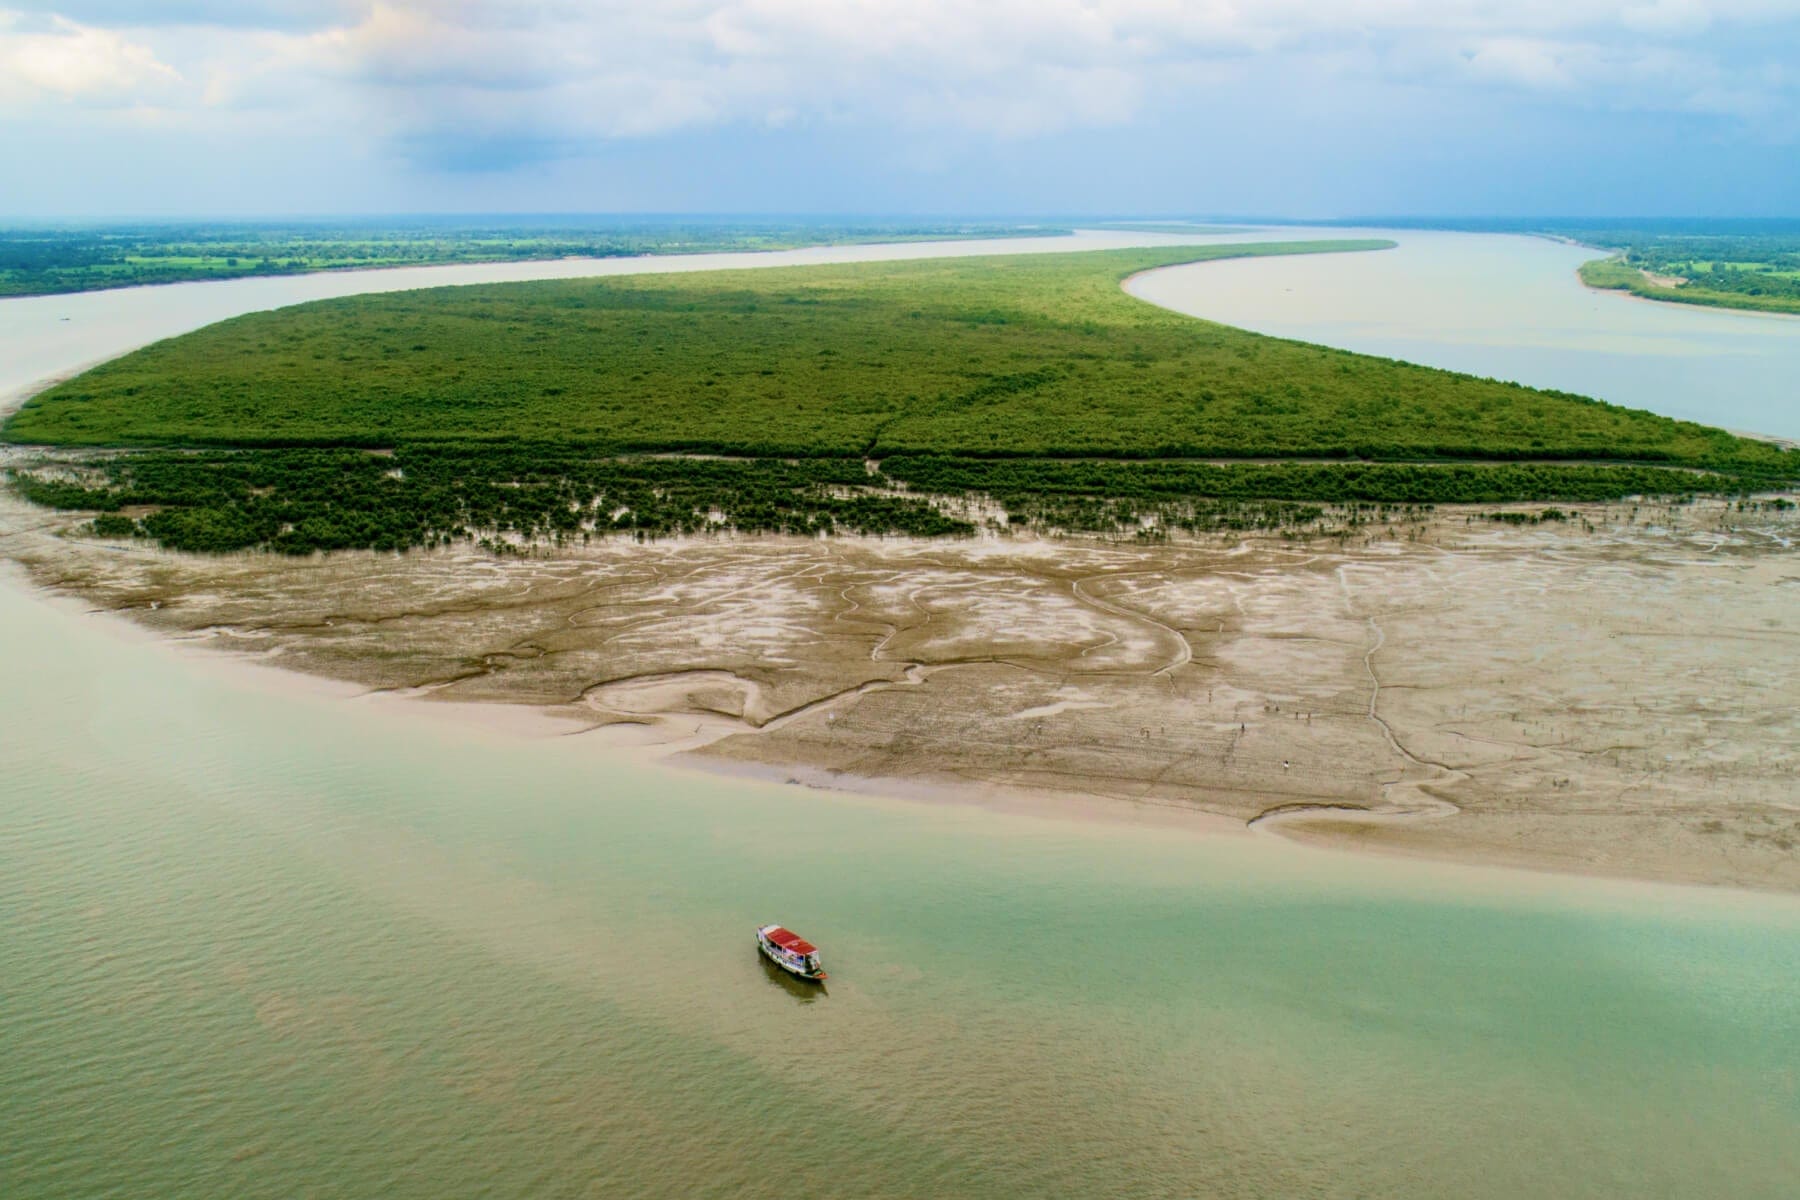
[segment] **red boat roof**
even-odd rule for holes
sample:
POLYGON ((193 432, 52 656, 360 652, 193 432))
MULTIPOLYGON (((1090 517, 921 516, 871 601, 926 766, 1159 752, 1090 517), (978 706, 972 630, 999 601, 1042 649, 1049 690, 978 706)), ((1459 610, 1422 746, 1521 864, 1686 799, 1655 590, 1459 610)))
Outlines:
POLYGON ((765 935, 771 943, 796 954, 807 955, 817 953, 817 947, 806 941, 798 935, 782 927, 777 926, 767 930, 765 935))

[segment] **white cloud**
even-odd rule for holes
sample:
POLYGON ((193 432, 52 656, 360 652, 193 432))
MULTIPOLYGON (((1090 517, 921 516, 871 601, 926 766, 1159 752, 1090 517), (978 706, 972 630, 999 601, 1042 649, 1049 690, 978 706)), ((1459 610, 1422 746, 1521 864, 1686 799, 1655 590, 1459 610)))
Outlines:
POLYGON ((1658 111, 1676 108, 1746 120, 1800 103, 1781 62, 1799 53, 1800 0, 375 0, 225 4, 202 0, 66 0, 72 12, 129 24, 80 24, 61 16, 30 32, 0 23, 0 63, 13 93, 117 104, 148 96, 219 110, 286 107, 357 122, 357 130, 416 146, 509 139, 552 155, 586 143, 726 125, 790 129, 816 123, 1013 139, 1129 124, 1151 106, 1230 101, 1218 78, 1255 70, 1275 86, 1326 92, 1345 78, 1359 85, 1511 91, 1541 103, 1658 111), (1760 26, 1777 34, 1760 42, 1743 34, 1760 26))
POLYGON ((148 46, 129 40, 119 32, 85 26, 57 16, 36 27, 27 24, 20 13, 0 11, 0 103, 12 106, 45 98, 96 105, 122 105, 142 102, 152 94, 180 80, 180 74, 159 59, 148 46))
MULTIPOLYGON (((1335 70, 1436 86, 1483 86, 1580 96, 1603 106, 1631 105, 1643 89, 1618 85, 1667 66, 1670 42, 1714 26, 1800 15, 1793 0, 1123 0, 698 0, 490 3, 479 0, 382 0, 355 21, 310 36, 311 59, 320 73, 380 92, 384 116, 415 134, 436 126, 568 139, 653 136, 682 128, 730 123, 771 126, 854 121, 1016 138, 1123 124, 1181 87, 1206 63, 1255 61, 1319 88, 1335 70)), ((1716 89, 1721 71, 1683 61, 1682 76, 1716 89)))

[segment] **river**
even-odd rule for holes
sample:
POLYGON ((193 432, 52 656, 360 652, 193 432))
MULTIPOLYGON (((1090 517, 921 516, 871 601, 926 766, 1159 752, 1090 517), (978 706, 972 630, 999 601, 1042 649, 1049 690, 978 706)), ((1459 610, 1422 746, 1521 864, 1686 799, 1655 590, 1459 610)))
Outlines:
MULTIPOLYGON (((0 577, 0 1018, 0 1196, 185 1196, 1449 1196, 1792 1195, 1800 1147, 1800 900, 1373 859, 1300 848, 1270 836, 1209 836, 1157 824, 1032 817, 966 806, 845 796, 676 771, 577 738, 531 738, 360 698, 135 633, 0 577), (823 945, 832 981, 814 993, 771 973, 752 952, 752 927, 776 919, 823 945)), ((115 341, 74 336, 24 367, 2 354, 14 386, 226 312, 220 296, 174 288, 56 300, 115 341)), ((369 281, 373 274, 215 284, 260 307, 369 281)), ((0 346, 32 340, 0 304, 0 346)))
POLYGON ((1653 301, 1583 287, 1575 270, 1599 252, 1542 238, 1412 231, 1377 233, 1400 243, 1391 252, 1298 259, 1232 260, 1166 269, 1138 277, 1129 287, 1136 296, 1178 311, 1278 336, 1591 396, 1622 405, 1735 430, 1800 440, 1800 316, 1732 311, 1653 301))

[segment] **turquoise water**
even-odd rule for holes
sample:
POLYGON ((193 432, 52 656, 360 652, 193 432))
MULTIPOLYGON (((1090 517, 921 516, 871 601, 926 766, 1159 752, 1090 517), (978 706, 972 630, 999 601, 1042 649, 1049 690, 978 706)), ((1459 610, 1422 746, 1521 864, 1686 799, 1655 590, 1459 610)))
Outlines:
POLYGON ((1298 850, 1276 841, 839 796, 643 766, 578 739, 526 740, 371 705, 270 688, 271 677, 139 640, 11 586, 0 587, 0 730, 0 1196, 961 1196, 1792 1196, 1800 1147, 1800 905, 1788 900, 1461 870, 1298 850), (772 973, 753 952, 752 930, 776 919, 822 944, 833 978, 821 994, 772 973))

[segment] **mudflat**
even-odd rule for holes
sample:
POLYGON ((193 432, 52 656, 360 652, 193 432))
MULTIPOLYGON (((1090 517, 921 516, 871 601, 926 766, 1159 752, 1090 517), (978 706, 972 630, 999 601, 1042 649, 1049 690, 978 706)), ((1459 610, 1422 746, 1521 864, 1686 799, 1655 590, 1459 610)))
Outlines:
POLYGON ((463 546, 406 554, 188 556, 80 536, 78 520, 6 498, 0 502, 3 548, 42 584, 165 633, 290 669, 429 700, 532 706, 600 739, 653 744, 693 762, 833 787, 915 789, 1010 805, 1081 803, 1096 815, 1146 814, 1395 852, 1638 877, 1800 891, 1800 678, 1800 518, 1793 509, 1714 502, 1578 506, 1566 520, 1514 526, 1459 508, 1334 538, 1232 537, 1157 544, 995 537, 974 540, 709 538, 489 553, 463 546))

